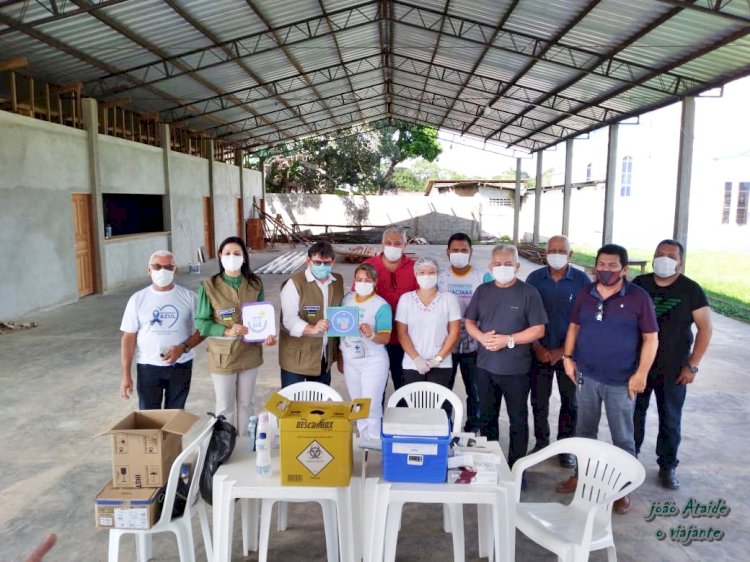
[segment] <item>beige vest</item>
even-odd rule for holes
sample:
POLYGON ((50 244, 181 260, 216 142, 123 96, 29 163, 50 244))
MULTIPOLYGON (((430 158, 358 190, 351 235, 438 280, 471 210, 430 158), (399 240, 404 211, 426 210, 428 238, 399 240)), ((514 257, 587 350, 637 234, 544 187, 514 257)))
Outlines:
MULTIPOLYGON (((262 365, 262 343, 246 343, 240 338, 224 338, 208 337, 208 368, 210 373, 229 374, 254 368, 262 365)), ((203 282, 203 286, 213 310, 213 322, 230 328, 234 323, 241 324, 241 304, 257 301, 261 289, 252 286, 244 278, 237 290, 233 289, 220 276, 211 278, 203 282), (222 316, 218 312, 232 310, 222 316)))
MULTIPOLYGON (((284 326, 284 320, 282 311, 279 341, 279 363, 281 368, 290 372, 307 376, 319 376, 321 367, 321 357, 323 338, 310 336, 296 337, 291 336, 284 326)), ((293 282, 297 289, 300 296, 299 317, 310 324, 314 324, 323 318, 323 294, 316 281, 308 282, 305 275, 305 270, 294 275, 284 283, 293 282)), ((343 297, 343 277, 339 274, 333 273, 334 281, 328 285, 328 301, 327 306, 339 306, 343 297)), ((336 357, 338 346, 338 338, 328 338, 326 356, 329 370, 336 357)))

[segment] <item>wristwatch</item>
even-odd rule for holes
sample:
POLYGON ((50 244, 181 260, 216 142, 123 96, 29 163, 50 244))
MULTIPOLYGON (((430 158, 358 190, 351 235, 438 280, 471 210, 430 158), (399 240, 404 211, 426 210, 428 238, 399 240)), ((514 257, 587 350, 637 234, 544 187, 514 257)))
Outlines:
POLYGON ((184 349, 184 353, 188 353, 189 352, 191 348, 190 346, 187 342, 183 342, 184 349))
POLYGON ((699 367, 690 363, 687 363, 686 366, 691 373, 695 375, 696 374, 699 372, 699 367))
POLYGON ((435 361, 439 364, 443 362, 444 360, 444 358, 442 356, 438 355, 437 354, 434 358, 435 361))
POLYGON ((508 341, 506 347, 509 349, 513 349, 515 346, 515 342, 512 334, 511 334, 509 335, 508 336, 508 341))
POLYGON ((569 355, 563 354, 561 357, 562 360, 569 359, 573 359, 572 355, 569 355))

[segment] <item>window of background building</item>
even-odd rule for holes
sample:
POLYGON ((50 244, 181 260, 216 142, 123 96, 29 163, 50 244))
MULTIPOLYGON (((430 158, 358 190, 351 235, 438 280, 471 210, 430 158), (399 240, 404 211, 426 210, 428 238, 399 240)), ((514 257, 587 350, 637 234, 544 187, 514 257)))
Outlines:
POLYGON ((104 193, 103 198, 104 222, 105 226, 112 226, 111 236, 125 235, 152 232, 160 232, 164 230, 163 211, 163 195, 109 194, 104 193))
POLYGON ((739 182, 739 188, 736 218, 736 223, 739 225, 746 225, 747 223, 748 200, 750 193, 750 182, 739 182))
POLYGON ((633 160, 631 156, 627 156, 622 159, 621 176, 621 197, 628 197, 631 195, 632 177, 632 172, 633 160))
POLYGON ((592 177, 592 163, 588 163, 586 167, 586 181, 591 181, 592 177))
POLYGON ((725 182, 724 187, 724 196, 723 205, 722 220, 722 224, 729 224, 731 202, 732 190, 732 182, 725 182))

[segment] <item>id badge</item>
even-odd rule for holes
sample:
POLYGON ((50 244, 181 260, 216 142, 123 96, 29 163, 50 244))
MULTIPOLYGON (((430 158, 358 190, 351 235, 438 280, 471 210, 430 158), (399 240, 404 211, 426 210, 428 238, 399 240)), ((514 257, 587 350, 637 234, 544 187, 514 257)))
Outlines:
POLYGON ((361 341, 355 341, 351 343, 351 348, 353 352, 353 356, 356 358, 363 358, 366 356, 364 343, 361 341))

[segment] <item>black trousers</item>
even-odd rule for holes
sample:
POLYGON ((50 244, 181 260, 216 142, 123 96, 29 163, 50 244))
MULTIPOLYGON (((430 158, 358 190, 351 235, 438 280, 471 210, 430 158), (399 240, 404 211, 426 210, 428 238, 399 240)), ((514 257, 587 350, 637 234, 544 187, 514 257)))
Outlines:
POLYGON ((561 404, 558 419, 558 425, 557 440, 575 436, 575 431, 577 416, 576 386, 565 373, 562 361, 554 365, 540 363, 534 360, 530 374, 530 394, 534 423, 534 434, 537 446, 546 446, 550 443, 549 408, 550 397, 552 392, 552 381, 556 375, 561 404))
POLYGON ((476 382, 479 396, 480 420, 480 432, 490 440, 498 440, 499 436, 498 420, 501 403, 504 398, 510 424, 509 433, 510 443, 508 457, 508 464, 512 467, 516 460, 526 455, 528 444, 529 431, 528 424, 528 408, 527 404, 530 385, 528 374, 510 375, 497 375, 481 368, 477 368, 476 382))

